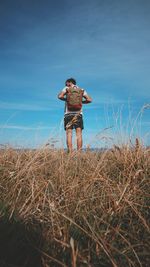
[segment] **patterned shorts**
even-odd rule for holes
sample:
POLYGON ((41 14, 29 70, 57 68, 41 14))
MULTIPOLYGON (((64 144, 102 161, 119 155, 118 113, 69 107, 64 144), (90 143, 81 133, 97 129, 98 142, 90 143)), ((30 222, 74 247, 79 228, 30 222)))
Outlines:
POLYGON ((82 114, 75 113, 77 114, 66 114, 64 118, 64 127, 65 131, 67 129, 74 129, 79 128, 84 129, 83 121, 83 117, 82 114))

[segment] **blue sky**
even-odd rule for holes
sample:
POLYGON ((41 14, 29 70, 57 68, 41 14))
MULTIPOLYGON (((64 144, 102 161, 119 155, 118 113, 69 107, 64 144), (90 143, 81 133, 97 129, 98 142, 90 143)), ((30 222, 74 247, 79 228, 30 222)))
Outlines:
POLYGON ((18 0, 1 0, 0 5, 0 123, 0 143, 24 147, 37 147, 55 139, 59 147, 64 145, 65 140, 63 126, 63 103, 57 99, 57 94, 64 86, 65 80, 69 77, 75 77, 79 86, 86 89, 93 100, 93 103, 84 107, 84 145, 97 146, 102 146, 118 140, 125 140, 126 136, 133 135, 133 137, 140 136, 145 144, 150 144, 150 138, 149 134, 150 126, 149 116, 150 112, 149 108, 143 110, 139 113, 143 106, 150 102, 150 2, 146 0, 128 0, 124 1, 114 0, 78 0, 74 1, 70 0, 53 1, 43 0, 28 0, 24 1, 18 0))

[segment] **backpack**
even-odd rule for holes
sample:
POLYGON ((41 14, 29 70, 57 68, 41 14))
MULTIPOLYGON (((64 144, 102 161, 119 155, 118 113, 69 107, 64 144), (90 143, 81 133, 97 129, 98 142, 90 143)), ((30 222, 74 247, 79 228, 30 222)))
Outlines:
POLYGON ((84 91, 82 89, 75 86, 73 87, 71 87, 67 88, 66 94, 67 106, 69 111, 80 111, 82 107, 82 101, 83 93, 84 91))

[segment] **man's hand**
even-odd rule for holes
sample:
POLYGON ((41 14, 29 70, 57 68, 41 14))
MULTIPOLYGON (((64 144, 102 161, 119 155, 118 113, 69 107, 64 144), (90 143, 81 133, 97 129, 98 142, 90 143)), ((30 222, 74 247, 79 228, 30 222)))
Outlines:
POLYGON ((66 101, 66 97, 59 97, 60 100, 65 101, 66 101))

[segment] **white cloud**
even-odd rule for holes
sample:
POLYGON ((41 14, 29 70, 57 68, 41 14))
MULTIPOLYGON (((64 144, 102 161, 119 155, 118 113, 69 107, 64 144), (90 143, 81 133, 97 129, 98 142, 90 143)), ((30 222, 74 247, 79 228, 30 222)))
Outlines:
POLYGON ((0 109, 17 110, 21 110, 42 111, 48 111, 53 110, 59 108, 58 104, 57 106, 56 104, 55 106, 51 104, 50 106, 52 107, 45 106, 47 105, 44 106, 44 103, 43 105, 34 103, 33 104, 23 103, 6 102, 4 102, 0 101, 0 109))
POLYGON ((32 127, 28 126, 14 125, 0 125, 0 128, 3 129, 9 129, 14 130, 12 129, 17 130, 15 129, 20 130, 51 130, 55 128, 53 127, 46 126, 42 126, 32 127))

